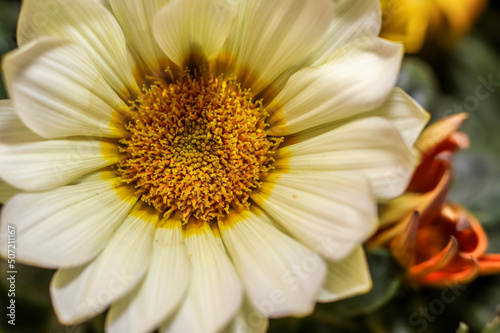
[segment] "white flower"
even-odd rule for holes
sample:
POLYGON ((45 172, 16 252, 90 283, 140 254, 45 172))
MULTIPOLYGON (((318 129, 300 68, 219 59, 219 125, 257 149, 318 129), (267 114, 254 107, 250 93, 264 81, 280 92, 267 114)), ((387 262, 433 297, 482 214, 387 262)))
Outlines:
POLYGON ((302 316, 311 312, 316 301, 329 302, 368 291, 372 284, 361 244, 372 234, 377 225, 376 202, 397 196, 405 189, 413 170, 411 147, 427 120, 427 114, 401 90, 394 88, 402 55, 402 46, 379 39, 380 18, 378 0, 107 0, 24 0, 18 31, 19 49, 6 56, 2 64, 10 99, 0 103, 0 175, 5 182, 1 194, 15 187, 24 191, 7 201, 2 212, 2 241, 5 245, 7 225, 17 226, 18 259, 39 267, 58 268, 51 285, 52 303, 62 324, 80 323, 110 308, 105 325, 108 332, 148 332, 160 326, 160 332, 257 332, 266 330, 267 317, 302 316))

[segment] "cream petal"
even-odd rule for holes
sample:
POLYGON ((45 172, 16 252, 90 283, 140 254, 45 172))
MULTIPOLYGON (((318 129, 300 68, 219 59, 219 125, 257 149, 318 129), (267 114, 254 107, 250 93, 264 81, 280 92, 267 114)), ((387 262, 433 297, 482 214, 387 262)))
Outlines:
POLYGON ((109 4, 109 0, 94 0, 94 1, 99 3, 103 6, 110 11, 111 11, 110 5, 109 4))
POLYGON ((227 40, 225 47, 227 53, 236 58, 236 72, 242 72, 249 69, 252 75, 253 93, 257 93, 271 83, 289 68, 304 60, 307 55, 314 49, 323 38, 326 33, 332 17, 332 0, 256 0, 254 1, 242 1, 240 6, 237 20, 227 40))
POLYGON ((337 262, 328 262, 328 272, 327 277, 322 289, 318 295, 317 300, 321 302, 331 302, 336 301, 368 292, 372 286, 372 281, 365 253, 363 247, 359 246, 349 256, 342 260, 337 262))
POLYGON ((84 49, 97 70, 116 93, 126 95, 127 90, 138 91, 133 75, 133 64, 129 62, 125 40, 122 30, 113 15, 97 1, 79 0, 64 1, 56 0, 24 0, 18 26, 18 42, 21 47, 35 39, 46 36, 52 36, 68 39, 76 43, 84 49))
MULTIPOLYGON (((5 203, 9 199, 20 192, 20 190, 12 186, 0 179, 0 203, 5 203)), ((0 100, 0 129, 2 129, 1 121, 10 115, 15 116, 14 112, 14 108, 11 100, 0 100)), ((0 142, 4 136, 0 131, 0 142)))
POLYGON ((413 172, 417 161, 411 150, 406 144, 397 129, 386 119, 374 117, 352 121, 335 127, 325 127, 296 136, 297 143, 278 149, 274 166, 279 169, 319 171, 351 171, 360 172, 369 179, 376 198, 382 200, 393 198, 401 194, 406 188, 413 172))
MULTIPOLYGON (((316 295, 324 280, 326 272, 325 264, 321 257, 306 247, 276 229, 262 212, 257 209, 253 211, 246 211, 229 215, 226 220, 218 222, 224 243, 241 278, 247 295, 253 306, 265 315, 271 317, 292 316, 303 316, 308 314, 313 310, 316 295)), ((311 219, 308 223, 315 223, 311 219)))
POLYGON ((292 76, 285 87, 268 107, 272 115, 269 121, 271 134, 277 136, 288 135, 331 122, 338 121, 360 114, 380 106, 389 96, 397 79, 403 54, 402 45, 374 38, 354 42, 336 52, 336 61, 328 65, 303 69, 292 76))
POLYGON ((3 99, 5 100, 0 100, 0 113, 11 113, 15 112, 15 109, 13 103, 11 99, 3 99))
POLYGON ((91 139, 45 140, 27 129, 14 112, 0 109, 0 176, 12 186, 29 191, 43 191, 50 190, 65 184, 83 175, 109 165, 117 163, 119 159, 119 153, 116 145, 91 139))
POLYGON ((16 143, 17 142, 21 143, 23 142, 40 141, 45 140, 34 133, 25 126, 16 114, 14 106, 12 100, 0 100, 0 145, 16 143))
POLYGON ((158 218, 156 214, 138 204, 126 219, 105 248, 93 262, 81 267, 58 270, 53 277, 50 288, 54 309, 60 322, 67 325, 82 322, 102 312, 111 304, 125 295, 140 281, 147 269, 152 255, 155 224, 158 218))
POLYGON ((341 172, 327 173, 303 172, 305 173, 272 174, 265 180, 262 186, 251 195, 252 199, 267 213, 294 237, 324 257, 330 260, 339 260, 344 258, 371 235, 377 227, 376 218, 376 209, 372 192, 367 180, 360 173, 345 173, 341 172))
POLYGON ((189 289, 184 302, 175 316, 161 325, 160 332, 175 332, 196 333, 200 332, 213 333, 223 329, 238 312, 242 301, 242 289, 241 284, 232 264, 214 234, 206 223, 198 225, 188 225, 185 234, 185 242, 192 265, 192 275, 189 289))
POLYGON ((240 311, 236 318, 222 331, 219 333, 265 333, 267 330, 269 322, 267 317, 259 311, 253 307, 249 301, 245 299, 242 304, 240 311))
POLYGON ((169 221, 162 227, 156 230, 151 263, 144 279, 133 291, 113 305, 108 313, 106 321, 106 333, 137 333, 154 331, 166 317, 170 315, 178 306, 185 294, 189 284, 191 273, 191 267, 183 239, 181 222, 177 219, 169 221))
POLYGON ((239 2, 231 0, 177 0, 170 3, 162 9, 160 13, 156 15, 153 25, 153 32, 160 46, 167 56, 175 63, 181 67, 188 65, 187 62, 190 56, 197 54, 204 56, 207 60, 211 60, 217 56, 222 48, 231 27, 236 16, 239 2))
POLYGON ((431 117, 422 107, 400 88, 395 87, 389 97, 382 106, 376 109, 368 112, 365 116, 374 116, 386 118, 398 129, 406 143, 410 147, 412 148, 420 134, 431 117))
POLYGON ((55 38, 43 38, 28 44, 22 48, 7 55, 4 60, 3 66, 7 87, 18 115, 29 128, 41 136, 48 138, 54 138, 79 135, 113 137, 123 137, 126 133, 122 118, 126 105, 115 93, 98 73, 86 53, 78 45, 67 40, 55 38))
MULTIPOLYGON (((433 201, 442 202, 444 199, 446 191, 442 188, 444 184, 437 189, 433 189, 428 193, 406 192, 402 195, 392 200, 388 203, 384 205, 380 212, 380 226, 384 228, 390 225, 400 222, 404 223, 403 220, 408 220, 414 211, 420 211, 425 210, 433 201), (438 197, 442 192, 441 199, 438 199, 438 197)), ((392 234, 399 234, 403 230, 399 231, 396 227, 389 232, 392 234)), ((445 176, 443 178, 447 178, 450 176, 445 176)))
POLYGON ((356 39, 367 37, 376 37, 379 35, 381 26, 381 13, 379 0, 333 0, 334 6, 333 17, 326 36, 320 45, 309 57, 314 60, 314 65, 319 65, 327 63, 335 52, 356 39))
POLYGON ((3 208, 1 217, 2 223, 2 242, 7 238, 7 225, 14 226, 17 230, 17 241, 18 245, 17 260, 36 266, 51 268, 79 266, 91 260, 101 251, 129 213, 136 201, 133 191, 117 185, 112 172, 99 172, 81 179, 76 185, 70 185, 48 192, 19 194, 12 198, 3 208))
POLYGON ((11 185, 27 191, 47 191, 66 184, 75 179, 88 173, 118 162, 118 148, 114 145, 103 142, 86 140, 52 140, 48 141, 23 142, 5 145, 0 143, 0 176, 11 185))
POLYGON ((143 63, 153 71, 157 71, 161 70, 162 64, 165 61, 166 57, 155 40, 152 29, 153 21, 155 16, 170 0, 110 0, 108 1, 114 15, 123 29, 127 43, 132 50, 132 54, 135 56, 138 63, 143 63))

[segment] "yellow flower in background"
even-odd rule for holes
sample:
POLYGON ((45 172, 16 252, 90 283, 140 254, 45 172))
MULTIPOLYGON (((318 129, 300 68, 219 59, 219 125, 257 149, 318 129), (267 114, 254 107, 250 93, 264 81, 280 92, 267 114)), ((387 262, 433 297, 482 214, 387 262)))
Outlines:
POLYGON ((376 201, 395 197, 404 191, 412 173, 412 147, 429 115, 400 89, 394 88, 402 56, 402 45, 378 39, 380 20, 378 0, 298 0, 162 0, 55 1, 27 0, 23 4, 18 30, 19 49, 4 57, 3 68, 10 99, 0 102, 0 177, 10 185, 2 184, 2 196, 14 188, 24 191, 6 202, 1 215, 2 244, 6 244, 8 226, 16 228, 18 248, 17 260, 37 266, 57 269, 51 284, 52 303, 62 324, 77 324, 109 309, 105 325, 108 332, 172 332, 265 331, 268 317, 303 316, 311 312, 316 301, 329 302, 369 291, 371 280, 362 245, 377 228, 376 201))
POLYGON ((426 39, 434 40, 446 47, 453 45, 456 40, 468 32, 475 21, 487 4, 487 0, 464 0, 460 1, 452 0, 381 0, 381 6, 383 19, 381 37, 386 38, 390 40, 403 42, 408 53, 418 52, 422 47, 426 39))

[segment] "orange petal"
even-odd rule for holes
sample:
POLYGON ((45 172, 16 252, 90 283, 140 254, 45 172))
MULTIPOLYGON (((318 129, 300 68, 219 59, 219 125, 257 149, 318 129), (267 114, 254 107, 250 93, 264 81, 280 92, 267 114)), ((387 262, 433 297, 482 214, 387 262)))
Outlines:
POLYGON ((451 154, 441 154, 439 159, 434 159, 426 164, 421 164, 416 170, 408 187, 407 191, 421 193, 438 192, 436 194, 444 193, 445 196, 448 189, 451 176, 451 154))
POLYGON ((464 133, 460 132, 454 132, 448 137, 443 141, 433 148, 432 152, 428 155, 424 155, 426 159, 437 158, 440 154, 445 153, 453 153, 460 149, 466 149, 469 147, 470 143, 468 136, 464 133))
POLYGON ((394 256, 399 263, 402 267, 407 268, 412 264, 412 260, 414 257, 417 234, 419 223, 419 215, 417 211, 414 211, 412 215, 403 232, 399 234, 395 237, 391 243, 391 248, 394 256))
POLYGON ((486 254, 478 258, 479 264, 480 275, 499 274, 500 272, 500 254, 486 254))
POLYGON ((417 278, 412 282, 422 285, 430 285, 436 287, 447 287, 451 285, 464 284, 469 283, 479 275, 479 264, 476 258, 466 259, 460 258, 456 258, 456 260, 452 261, 449 265, 441 270, 430 273, 422 277, 417 278))
POLYGON ((381 226, 386 226, 393 223, 400 221, 405 218, 410 214, 418 207, 427 202, 426 196, 424 194, 411 192, 407 192, 402 195, 390 201, 381 208, 380 213, 380 222, 381 226))
POLYGON ((469 148, 470 144, 470 141, 467 135, 467 134, 460 132, 456 132, 450 136, 449 141, 452 145, 458 149, 464 150, 469 148))
MULTIPOLYGON (((450 183, 451 173, 448 162, 443 160, 435 160, 434 167, 439 169, 440 174, 436 184, 424 194, 419 195, 414 193, 408 193, 403 195, 401 201, 394 200, 382 208, 380 219, 387 224, 394 223, 394 218, 401 216, 404 211, 408 213, 398 222, 387 228, 383 228, 366 244, 370 248, 386 244, 403 231, 406 227, 412 217, 412 212, 417 210, 421 224, 431 220, 439 214, 441 207, 445 201, 448 189, 450 183), (409 207, 412 203, 416 205, 412 209, 409 207)), ((417 182, 416 179, 411 182, 417 182)))
POLYGON ((464 112, 459 114, 453 115, 442 119, 427 127, 422 133, 415 145, 418 150, 425 156, 434 156, 441 151, 436 149, 436 147, 445 141, 449 137, 459 129, 465 119, 467 119, 467 115, 464 112))
POLYGON ((457 227, 456 236, 460 246, 460 255, 466 258, 473 257, 477 258, 484 254, 487 248, 488 244, 487 236, 479 222, 472 214, 462 207, 458 205, 449 205, 456 212, 458 217, 456 221, 457 227))
POLYGON ((412 217, 412 213, 408 214, 407 213, 406 217, 397 223, 385 228, 383 228, 377 232, 377 234, 372 237, 366 244, 368 249, 369 249, 385 245, 387 244, 398 235, 402 233, 405 229, 412 217))
POLYGON ((458 243, 455 237, 452 236, 449 242, 445 248, 435 256, 412 267, 410 269, 408 273, 411 277, 414 277, 428 274, 439 270, 446 265, 454 258, 458 251, 458 243))

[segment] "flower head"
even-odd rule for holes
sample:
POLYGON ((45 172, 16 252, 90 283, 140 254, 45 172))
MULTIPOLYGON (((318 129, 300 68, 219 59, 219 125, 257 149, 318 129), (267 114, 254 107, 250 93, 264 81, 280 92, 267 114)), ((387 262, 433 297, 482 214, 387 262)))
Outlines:
POLYGON ((466 0, 458 2, 453 0, 380 0, 383 14, 383 20, 381 36, 390 40, 399 41, 403 42, 408 53, 418 52, 422 48, 424 41, 428 38, 438 42, 445 47, 453 45, 456 40, 468 32, 475 21, 487 4, 487 0, 466 0))
POLYGON ((33 265, 59 269, 52 279, 51 294, 57 317, 65 324, 81 322, 108 309, 106 325, 108 332, 147 332, 159 327, 161 332, 215 332, 227 327, 244 331, 263 331, 268 317, 309 314, 316 301, 332 301, 367 291, 372 285, 361 245, 377 227, 376 201, 395 197, 403 192, 413 170, 411 147, 429 116, 401 90, 394 88, 402 55, 402 45, 378 39, 380 21, 378 1, 326 0, 163 0, 54 1, 28 0, 23 3, 18 32, 19 49, 4 57, 3 66, 10 99, 0 103, 0 176, 10 185, 25 191, 11 198, 2 209, 2 236, 5 241, 7 225, 17 227, 18 259, 33 265))
POLYGON ((406 193, 388 203, 381 211, 382 228, 370 241, 371 246, 388 244, 397 260, 407 269, 407 277, 414 284, 442 287, 454 284, 468 283, 480 274, 491 274, 500 273, 500 254, 485 254, 487 247, 487 237, 482 227, 473 215, 460 206, 446 202, 446 197, 452 174, 451 154, 458 149, 466 149, 469 144, 468 137, 463 133, 457 131, 466 116, 461 113, 443 119, 428 127, 417 141, 416 146, 421 154, 421 161, 414 174, 406 193))

